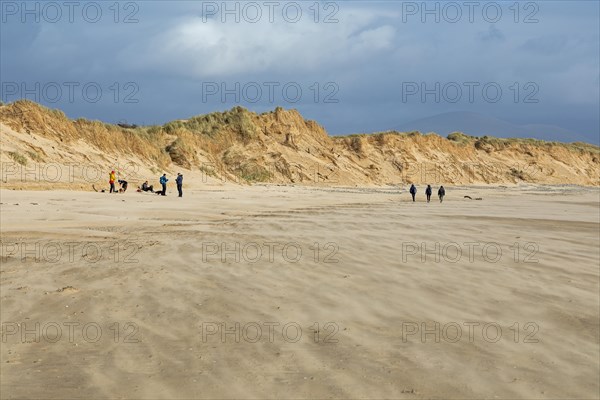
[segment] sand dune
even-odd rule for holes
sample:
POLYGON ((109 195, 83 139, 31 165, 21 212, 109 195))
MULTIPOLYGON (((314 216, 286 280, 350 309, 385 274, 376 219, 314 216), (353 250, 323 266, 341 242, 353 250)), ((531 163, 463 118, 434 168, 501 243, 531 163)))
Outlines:
POLYGON ((184 121, 172 121, 162 126, 140 127, 126 130, 118 126, 84 119, 71 120, 58 110, 50 110, 30 101, 19 101, 0 107, 1 180, 4 188, 29 189, 65 189, 90 190, 91 184, 106 186, 108 172, 113 169, 137 186, 146 180, 156 184, 160 172, 167 172, 170 176, 183 170, 187 183, 198 186, 206 183, 225 182, 244 184, 260 182, 328 186, 369 186, 404 185, 408 183, 454 185, 497 184, 571 184, 596 186, 600 184, 600 148, 584 143, 569 144, 522 139, 499 139, 491 137, 472 137, 457 133, 444 138, 434 134, 391 132, 343 137, 331 137, 317 122, 306 120, 296 111, 279 108, 272 112, 256 114, 239 107, 227 111, 197 116, 184 121))
POLYGON ((422 186, 415 205, 406 192, 388 188, 207 185, 187 190, 183 199, 134 193, 119 195, 65 191, 1 191, 2 233, 1 301, 2 343, 0 354, 1 398, 457 398, 596 398, 599 391, 599 191, 594 188, 530 185, 517 188, 452 187, 445 202, 424 203, 422 186), (464 199, 464 195, 484 198, 480 201, 464 199))

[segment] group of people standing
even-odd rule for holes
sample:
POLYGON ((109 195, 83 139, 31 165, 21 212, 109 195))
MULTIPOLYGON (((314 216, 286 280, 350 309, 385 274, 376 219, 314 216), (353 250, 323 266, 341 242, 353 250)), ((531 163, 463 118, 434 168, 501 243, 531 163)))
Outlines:
MULTIPOLYGON (((442 201, 443 202, 444 197, 446 193, 444 188, 445 187, 441 186, 438 190, 438 196, 441 204, 442 201)), ((427 198, 427 202, 429 203, 431 199, 432 193, 432 189, 431 185, 427 185, 425 192, 427 198)), ((417 194, 417 189, 415 185, 413 184, 412 183, 409 191, 412 197, 413 202, 415 202, 416 192, 417 194)))
MULTIPOLYGON (((178 193, 178 197, 183 197, 183 175, 179 172, 175 180, 177 187, 178 193)), ((162 190, 157 193, 161 194, 162 196, 166 196, 167 183, 169 180, 166 175, 167 174, 164 174, 160 177, 159 182, 161 185, 162 190)))
MULTIPOLYGON (((154 185, 149 185, 148 181, 145 181, 138 189, 138 191, 143 192, 149 192, 158 194, 166 197, 167 183, 169 180, 165 173, 159 178, 159 182, 161 186, 161 190, 157 191, 154 191, 154 185)), ((178 193, 178 197, 183 197, 183 175, 179 172, 175 180, 177 187, 178 193)), ((115 186, 116 176, 114 169, 109 175, 110 193, 117 192, 115 186)), ((118 192, 125 192, 128 186, 128 182, 124 180, 117 180, 121 187, 118 192)))

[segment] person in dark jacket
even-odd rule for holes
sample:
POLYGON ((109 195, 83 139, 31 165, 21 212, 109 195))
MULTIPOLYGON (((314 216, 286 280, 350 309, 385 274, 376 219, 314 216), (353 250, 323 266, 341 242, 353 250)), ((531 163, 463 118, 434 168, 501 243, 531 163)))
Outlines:
POLYGON ((180 173, 178 173, 178 175, 176 179, 177 188, 179 195, 178 197, 182 197, 183 195, 182 187, 183 181, 183 175, 180 173))
POLYGON ((410 190, 409 191, 412 196, 413 203, 414 201, 415 203, 415 198, 417 191, 416 186, 415 188, 414 184, 411 184, 410 190))
POLYGON ((118 180, 118 184, 119 183, 121 187, 119 191, 121 193, 125 193, 127 189, 128 185, 128 182, 124 180, 118 180))
POLYGON ((425 191, 427 199, 427 203, 429 203, 431 198, 432 193, 432 189, 430 185, 427 185, 426 191, 425 191))
POLYGON ((144 192, 148 192, 148 191, 154 193, 153 186, 148 184, 148 181, 146 181, 142 184, 141 189, 144 192))
POLYGON ((162 174, 164 175, 160 177, 159 181, 162 186, 162 191, 159 193, 163 196, 166 196, 166 191, 168 179, 167 180, 166 174, 162 174))
POLYGON ((443 186, 440 186, 439 190, 438 191, 438 196, 440 200, 440 203, 444 202, 443 201, 443 199, 446 193, 445 194, 445 190, 443 186))

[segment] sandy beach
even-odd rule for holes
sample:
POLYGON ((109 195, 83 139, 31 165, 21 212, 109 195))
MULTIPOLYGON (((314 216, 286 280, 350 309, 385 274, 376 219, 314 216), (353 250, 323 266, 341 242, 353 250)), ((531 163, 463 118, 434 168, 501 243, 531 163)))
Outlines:
POLYGON ((118 1, 0 1, 0 400, 313 400, 600 400, 600 1, 411 2, 405 1, 118 1))
POLYGON ((445 201, 426 203, 422 186, 414 204, 404 188, 335 188, 274 185, 251 186, 216 185, 189 189, 180 200, 171 185, 168 197, 130 192, 120 195, 65 191, 1 191, 2 267, 0 289, 2 330, 0 395, 3 399, 196 398, 525 398, 529 399, 596 398, 599 392, 599 189, 565 186, 451 187, 445 201))

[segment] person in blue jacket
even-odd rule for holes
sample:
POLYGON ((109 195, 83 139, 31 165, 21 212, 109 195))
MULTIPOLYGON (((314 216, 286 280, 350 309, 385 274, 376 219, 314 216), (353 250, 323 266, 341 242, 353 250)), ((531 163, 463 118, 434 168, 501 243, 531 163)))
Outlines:
POLYGON ((178 175, 176 179, 177 188, 179 195, 178 197, 182 197, 183 195, 182 187, 183 179, 183 175, 180 173, 178 173, 178 175))
POLYGON ((415 203, 415 198, 417 191, 416 186, 415 188, 414 184, 411 184, 410 190, 409 191, 412 196, 413 203, 414 201, 415 203))
POLYGON ((161 196, 166 196, 166 191, 168 179, 167 180, 166 174, 163 174, 163 176, 161 176, 159 181, 162 186, 161 196))

